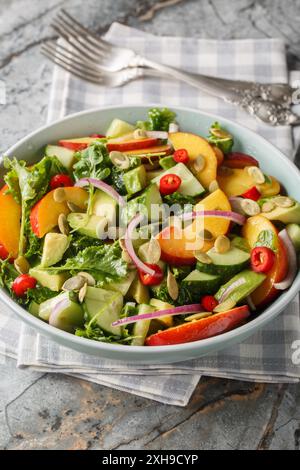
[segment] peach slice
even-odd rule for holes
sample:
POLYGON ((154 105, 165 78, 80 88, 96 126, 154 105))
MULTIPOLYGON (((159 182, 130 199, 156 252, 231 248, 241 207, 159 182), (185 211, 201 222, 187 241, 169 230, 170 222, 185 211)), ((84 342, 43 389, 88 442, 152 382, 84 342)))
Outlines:
POLYGON ((5 185, 0 191, 0 218, 1 222, 0 227, 0 242, 6 250, 9 255, 15 259, 18 255, 18 250, 20 234, 20 230, 21 208, 19 204, 14 200, 13 196, 9 194, 5 194, 9 186, 5 185))
POLYGON ((110 141, 107 143, 107 147, 108 151, 118 151, 123 152, 140 149, 147 149, 147 148, 156 146, 159 142, 157 138, 146 138, 144 139, 134 139, 126 141, 118 142, 114 142, 110 141))
POLYGON ((86 148, 90 145, 94 143, 97 139, 94 137, 80 137, 82 138, 64 139, 63 139, 59 141, 59 145, 74 151, 80 151, 86 148))
POLYGON ((212 181, 216 180, 217 172, 217 163, 218 163, 215 150, 207 140, 197 135, 190 133, 177 132, 169 134, 169 139, 175 149, 186 149, 190 159, 189 167, 203 186, 207 189, 212 181), (194 166, 196 158, 201 155, 205 160, 205 166, 201 171, 197 171, 194 166))
MULTIPOLYGON (((47 233, 51 231, 57 224, 59 215, 63 214, 67 215, 70 211, 66 202, 56 202, 53 197, 54 189, 45 195, 31 210, 30 219, 31 226, 33 231, 37 237, 42 238, 47 233)), ((86 209, 86 205, 88 198, 88 194, 84 189, 76 187, 67 187, 64 188, 66 195, 66 200, 74 204, 82 209, 86 209)))

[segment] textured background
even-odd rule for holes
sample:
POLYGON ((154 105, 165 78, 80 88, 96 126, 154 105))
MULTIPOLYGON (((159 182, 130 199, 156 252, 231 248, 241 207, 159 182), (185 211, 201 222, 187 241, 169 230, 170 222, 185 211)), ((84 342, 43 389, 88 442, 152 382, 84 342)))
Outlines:
MULTIPOLYGON (((16 370, 14 361, 7 361, 0 369, 0 449, 15 449, 222 449, 300 449, 300 386, 268 385, 212 379, 202 380, 188 407, 184 409, 160 404, 82 381, 54 375, 42 375, 16 370)), ((5 81, 7 92, 7 105, 0 105, 0 151, 5 150, 18 139, 45 123, 52 65, 40 55, 40 45, 45 41, 55 37, 48 24, 62 6, 101 34, 115 20, 158 34, 183 35, 212 38, 281 37, 287 42, 289 68, 300 69, 300 0, 229 0, 84 0, 0 0, 0 79, 5 81)))

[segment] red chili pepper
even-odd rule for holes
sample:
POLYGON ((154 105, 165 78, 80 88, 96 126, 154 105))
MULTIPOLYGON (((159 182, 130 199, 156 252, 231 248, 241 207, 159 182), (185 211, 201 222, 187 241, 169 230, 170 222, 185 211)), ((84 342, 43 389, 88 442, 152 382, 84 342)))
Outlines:
POLYGON ((105 135, 97 134, 98 133, 94 133, 90 135, 90 137, 95 138, 105 138, 105 135))
POLYGON ((204 309, 209 312, 211 312, 217 307, 218 303, 218 301, 211 295, 204 295, 201 300, 201 304, 204 309))
POLYGON ((254 186, 241 195, 242 197, 253 200, 253 201, 257 201, 261 196, 261 194, 255 186, 254 186))
POLYGON ((139 271, 139 276, 141 281, 143 285, 148 286, 154 286, 159 284, 162 282, 164 275, 162 270, 158 265, 145 263, 147 266, 155 271, 155 274, 151 276, 151 275, 140 270, 139 271))
POLYGON ((189 157, 188 153, 186 149, 179 149, 174 152, 173 157, 174 161, 178 163, 182 163, 187 164, 189 161, 189 157))
POLYGON ((60 187, 69 187, 74 185, 74 183, 70 176, 69 176, 65 174, 57 174, 51 178, 50 185, 50 187, 52 190, 60 187))
POLYGON ((160 193, 164 195, 168 195, 173 193, 177 191, 179 188, 181 184, 181 178, 175 174, 167 174, 160 179, 160 193))
POLYGON ((15 279, 12 285, 12 289, 15 294, 19 297, 24 297, 28 289, 32 289, 36 287, 37 281, 35 278, 27 274, 22 274, 15 279))
POLYGON ((251 266, 253 270, 253 271, 257 272, 266 273, 271 270, 274 264, 275 260, 275 255, 274 251, 267 247, 261 246, 252 249, 251 254, 251 266))

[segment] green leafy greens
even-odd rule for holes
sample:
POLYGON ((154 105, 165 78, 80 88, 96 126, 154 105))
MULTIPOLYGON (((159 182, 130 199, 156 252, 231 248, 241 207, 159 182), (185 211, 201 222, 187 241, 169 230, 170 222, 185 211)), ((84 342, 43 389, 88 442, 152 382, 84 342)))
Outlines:
POLYGON ((210 134, 208 138, 209 142, 215 145, 221 150, 222 150, 224 154, 230 153, 234 144, 233 136, 223 128, 221 126, 218 122, 214 122, 216 123, 213 123, 209 131, 210 134))
POLYGON ((148 112, 148 121, 137 121, 137 127, 147 130, 153 130, 168 131, 170 123, 174 122, 176 117, 175 113, 167 108, 151 108, 148 112))

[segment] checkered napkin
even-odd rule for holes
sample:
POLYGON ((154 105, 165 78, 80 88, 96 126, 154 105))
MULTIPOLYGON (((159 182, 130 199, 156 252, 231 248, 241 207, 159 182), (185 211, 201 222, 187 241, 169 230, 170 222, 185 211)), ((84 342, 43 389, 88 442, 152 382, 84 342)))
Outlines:
MULTIPOLYGON (((296 298, 278 318, 246 341, 215 354, 194 360, 174 364, 146 365, 111 361, 79 353, 56 344, 19 322, 5 306, 1 304, 0 329, 0 353, 16 358, 19 367, 29 367, 38 371, 63 373, 162 402, 182 406, 186 405, 194 389, 202 375, 266 382, 298 382, 300 377, 300 367, 292 362, 293 342, 300 339, 299 304, 296 298)), ((114 22, 106 36, 113 43, 133 48, 150 59, 182 68, 186 70, 237 79, 283 82, 288 81, 284 43, 277 39, 221 41, 187 38, 156 37, 114 22)), ((206 95, 184 84, 168 79, 149 78, 133 82, 119 89, 107 89, 78 80, 56 67, 54 73, 49 108, 49 122, 68 114, 92 107, 100 107, 113 104, 160 103, 166 106, 184 105, 192 107, 233 119, 263 135, 291 157, 293 150, 292 130, 288 127, 273 128, 258 123, 246 113, 215 98, 206 95)))

